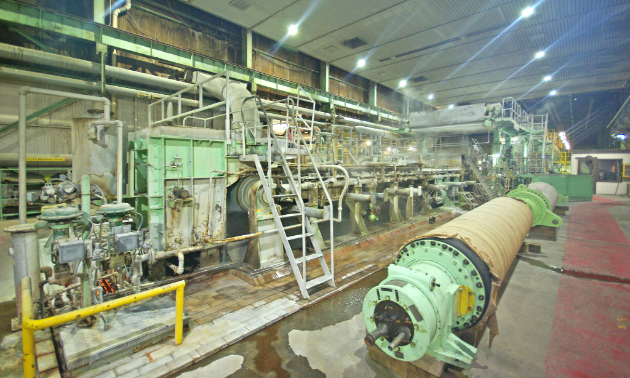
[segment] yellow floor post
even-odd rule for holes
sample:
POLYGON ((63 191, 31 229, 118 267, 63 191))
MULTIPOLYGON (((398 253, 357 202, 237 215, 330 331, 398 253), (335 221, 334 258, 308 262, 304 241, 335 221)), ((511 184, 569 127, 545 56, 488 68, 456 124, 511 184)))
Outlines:
POLYGON ((180 286, 176 291, 176 310, 175 333, 175 338, 176 344, 181 344, 183 335, 183 318, 184 286, 180 286))

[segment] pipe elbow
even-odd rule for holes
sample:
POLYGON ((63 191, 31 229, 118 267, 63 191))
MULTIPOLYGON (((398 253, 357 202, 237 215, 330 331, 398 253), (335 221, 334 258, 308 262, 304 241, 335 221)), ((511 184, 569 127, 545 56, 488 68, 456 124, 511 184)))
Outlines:
POLYGON ((28 86, 23 86, 19 88, 19 95, 27 95, 30 91, 30 87, 28 86))

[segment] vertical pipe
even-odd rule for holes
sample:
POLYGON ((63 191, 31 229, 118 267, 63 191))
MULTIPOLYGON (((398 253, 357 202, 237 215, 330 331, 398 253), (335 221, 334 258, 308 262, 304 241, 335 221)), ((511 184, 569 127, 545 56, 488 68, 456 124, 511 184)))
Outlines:
POLYGON ((122 203, 123 191, 123 179, 122 181, 123 173, 123 125, 122 121, 117 121, 117 174, 117 201, 120 205, 122 203))
POLYGON ((106 82, 105 63, 105 57, 106 57, 105 53, 101 52, 101 95, 105 95, 106 90, 105 88, 106 82))
MULTIPOLYGON (((229 75, 229 71, 226 71, 226 80, 225 95, 226 109, 225 132, 225 138, 226 148, 227 150, 227 145, 231 143, 230 138, 230 107, 229 88, 230 84, 229 75)), ((269 125, 270 131, 271 133, 271 125, 269 125)))
POLYGON ((183 286, 176 289, 176 311, 175 334, 175 341, 177 345, 182 344, 183 328, 183 320, 184 290, 183 286))
POLYGON ((28 91, 28 87, 21 87, 19 95, 19 113, 18 136, 19 142, 18 149, 19 189, 18 197, 19 205, 19 224, 26 224, 26 211, 27 213, 26 205, 26 156, 26 95, 28 91))
POLYGON ((86 218, 90 216, 90 179, 89 175, 83 175, 81 179, 81 208, 83 213, 86 218))

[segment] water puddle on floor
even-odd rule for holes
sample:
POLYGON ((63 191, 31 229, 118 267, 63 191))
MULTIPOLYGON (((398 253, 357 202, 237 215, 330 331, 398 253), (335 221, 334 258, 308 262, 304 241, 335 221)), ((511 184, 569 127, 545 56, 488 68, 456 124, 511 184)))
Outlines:
POLYGON ((394 376, 390 371, 370 360, 363 339, 365 335, 362 313, 363 299, 368 290, 383 280, 388 272, 384 269, 362 280, 356 284, 326 299, 296 313, 189 367, 179 376, 189 378, 196 372, 200 376, 207 376, 206 371, 214 371, 223 365, 233 364, 234 356, 242 357, 243 361, 239 368, 231 373, 230 377, 273 377, 278 378, 301 377, 318 378, 331 377, 380 377, 389 378, 394 376))

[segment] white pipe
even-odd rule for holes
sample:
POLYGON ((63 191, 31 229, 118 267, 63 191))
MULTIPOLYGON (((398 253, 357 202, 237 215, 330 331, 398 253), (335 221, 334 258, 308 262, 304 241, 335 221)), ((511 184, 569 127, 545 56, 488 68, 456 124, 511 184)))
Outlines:
MULTIPOLYGON (((3 77, 15 80, 19 80, 30 81, 44 84, 69 88, 100 91, 100 83, 93 82, 45 74, 10 68, 0 67, 0 77, 3 77)), ((160 99, 168 96, 158 93, 150 92, 121 87, 110 85, 106 85, 106 91, 114 95, 131 97, 160 99)), ((193 107, 199 107, 199 102, 191 99, 182 99, 182 104, 193 107)))
POLYGON ((111 102, 105 97, 100 97, 84 95, 69 92, 65 92, 34 88, 27 86, 22 86, 19 90, 19 109, 18 132, 18 184, 19 196, 18 200, 19 210, 19 224, 26 224, 26 131, 26 96, 30 93, 61 97, 73 98, 78 99, 92 101, 102 102, 104 110, 104 118, 109 121, 111 102))
POLYGON ((350 179, 347 171, 344 167, 337 165, 322 165, 319 167, 324 168, 328 168, 337 169, 342 171, 345 177, 345 184, 341 194, 340 195, 338 202, 338 218, 336 219, 332 218, 337 222, 341 222, 342 218, 343 200, 348 188, 350 179))
POLYGON ((172 264, 167 264, 174 272, 177 276, 183 274, 184 270, 184 254, 180 251, 178 251, 176 255, 178 258, 178 266, 176 266, 172 264))
POLYGON ((116 183, 117 187, 116 191, 117 201, 119 204, 122 203, 123 189, 123 133, 124 123, 119 120, 106 121, 100 120, 90 122, 89 127, 100 125, 106 126, 113 125, 117 126, 117 156, 116 183))

